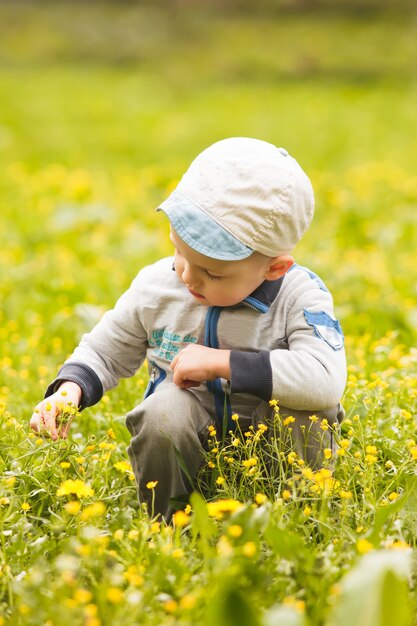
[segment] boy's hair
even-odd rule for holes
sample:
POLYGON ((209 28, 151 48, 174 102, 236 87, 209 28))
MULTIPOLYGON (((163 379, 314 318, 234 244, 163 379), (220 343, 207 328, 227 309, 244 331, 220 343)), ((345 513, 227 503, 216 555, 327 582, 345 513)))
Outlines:
POLYGON ((314 211, 314 195, 310 180, 293 157, 284 149, 267 142, 251 138, 235 137, 216 142, 196 157, 171 195, 157 208, 166 214, 178 235, 191 247, 203 255, 222 260, 240 260, 257 251, 269 257, 274 257, 291 251, 310 225, 314 211))

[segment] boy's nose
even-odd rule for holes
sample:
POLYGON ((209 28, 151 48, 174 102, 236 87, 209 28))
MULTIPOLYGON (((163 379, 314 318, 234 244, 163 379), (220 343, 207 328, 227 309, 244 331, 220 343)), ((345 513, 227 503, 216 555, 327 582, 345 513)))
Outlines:
POLYGON ((187 264, 184 268, 183 272, 182 273, 182 279, 185 284, 191 287, 197 287, 200 283, 201 282, 198 277, 198 273, 197 271, 193 269, 187 264))

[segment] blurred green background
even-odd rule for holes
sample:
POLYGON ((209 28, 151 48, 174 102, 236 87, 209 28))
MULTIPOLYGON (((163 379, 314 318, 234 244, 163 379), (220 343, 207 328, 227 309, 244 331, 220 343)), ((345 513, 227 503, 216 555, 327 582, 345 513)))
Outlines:
POLYGON ((286 147, 310 175, 317 195, 315 223, 297 248, 297 260, 319 273, 334 295, 336 310, 347 336, 355 341, 366 334, 379 337, 392 329, 400 341, 413 346, 416 337, 417 307, 416 209, 417 205, 417 10, 412 2, 296 2, 204 2, 0 2, 0 258, 2 395, 19 388, 13 403, 34 401, 77 341, 128 286, 141 266, 171 252, 165 219, 153 209, 169 193, 195 154, 219 138, 237 135, 258 137, 286 147))

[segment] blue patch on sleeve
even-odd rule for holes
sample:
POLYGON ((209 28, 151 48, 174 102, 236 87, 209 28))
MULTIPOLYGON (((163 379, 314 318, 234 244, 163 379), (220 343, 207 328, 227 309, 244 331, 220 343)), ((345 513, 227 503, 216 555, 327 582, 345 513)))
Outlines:
POLYGON ((316 335, 318 337, 327 343, 335 351, 340 350, 344 344, 344 336, 339 321, 332 319, 330 315, 323 311, 319 312, 311 312, 304 308, 304 315, 308 324, 313 327, 316 335))
POLYGON ((297 268, 305 272, 309 275, 311 279, 315 281, 318 286, 322 291, 329 292, 329 291, 324 283, 321 278, 309 269, 306 267, 297 264, 293 264, 289 271, 293 270, 293 269, 297 268))

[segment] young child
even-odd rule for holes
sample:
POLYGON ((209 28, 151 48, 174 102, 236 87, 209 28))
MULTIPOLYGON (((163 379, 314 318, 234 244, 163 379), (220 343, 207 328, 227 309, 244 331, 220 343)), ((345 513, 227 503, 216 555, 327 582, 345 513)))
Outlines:
POLYGON ((228 416, 237 412, 243 425, 267 420, 273 412, 269 400, 277 399, 281 415, 294 415, 292 438, 297 453, 312 466, 319 464, 323 447, 333 447, 332 429, 323 432, 318 421, 308 419, 313 413, 331 424, 342 421, 344 413, 339 403, 345 386, 346 372, 343 335, 339 322, 334 319, 332 297, 322 281, 311 270, 297 265, 290 253, 309 226, 314 212, 314 197, 310 181, 295 159, 284 150, 266 142, 248 138, 229 138, 213 144, 196 157, 172 194, 157 208, 168 216, 175 254, 141 270, 132 284, 90 333, 86 334, 46 391, 45 400, 38 404, 29 424, 36 431, 45 428, 54 439, 68 436, 69 423, 57 430, 57 403, 73 403, 83 409, 98 402, 104 393, 117 385, 120 378, 132 376, 147 357, 150 379, 144 398, 126 417, 126 425, 133 437, 127 450, 137 482, 140 502, 150 502, 151 493, 146 484, 156 480, 154 511, 169 520, 173 510, 169 500, 192 490, 177 460, 175 448, 180 452, 192 477, 201 465, 210 425, 221 426, 226 398, 228 416), (309 431, 309 442, 305 444, 304 429, 309 431))

